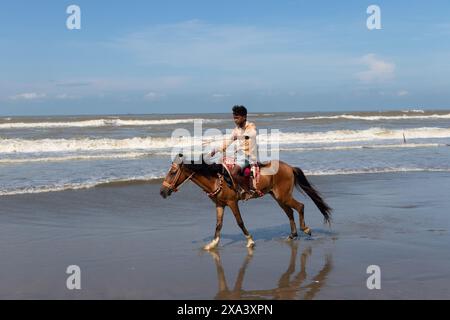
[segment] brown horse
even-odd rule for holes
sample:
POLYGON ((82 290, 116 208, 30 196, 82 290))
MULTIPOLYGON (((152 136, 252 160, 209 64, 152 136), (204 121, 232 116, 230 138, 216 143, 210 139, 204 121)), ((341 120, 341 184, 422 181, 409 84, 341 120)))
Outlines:
MULTIPOLYGON (((231 209, 239 226, 247 239, 247 247, 253 247, 255 243, 245 226, 238 205, 240 198, 235 189, 224 183, 222 164, 208 164, 203 161, 199 164, 189 163, 184 163, 182 154, 180 154, 171 167, 163 182, 160 192, 162 197, 166 198, 176 191, 186 182, 190 180, 204 190, 215 204, 217 217, 216 227, 213 240, 204 247, 205 251, 213 249, 219 244, 225 206, 231 209)), ((298 235, 293 210, 298 211, 301 230, 306 234, 311 235, 311 231, 304 221, 304 204, 294 199, 293 194, 294 185, 300 192, 304 191, 313 201, 324 216, 324 220, 329 223, 332 209, 325 203, 320 194, 309 182, 300 168, 293 167, 281 161, 273 160, 261 167, 261 175, 258 185, 258 189, 265 194, 269 193, 277 202, 289 218, 291 230, 290 239, 295 239, 298 235)))

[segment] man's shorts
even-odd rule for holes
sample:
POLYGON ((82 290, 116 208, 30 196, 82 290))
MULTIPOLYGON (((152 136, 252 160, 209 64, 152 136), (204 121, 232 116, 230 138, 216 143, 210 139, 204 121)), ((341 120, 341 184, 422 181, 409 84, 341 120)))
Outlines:
POLYGON ((248 158, 245 154, 245 153, 241 151, 237 151, 235 155, 235 161, 236 165, 237 165, 242 169, 250 165, 249 159, 248 158))
POLYGON ((243 169, 248 166, 250 166, 250 163, 248 159, 240 159, 236 158, 236 163, 235 161, 236 165, 237 165, 242 169, 243 169))

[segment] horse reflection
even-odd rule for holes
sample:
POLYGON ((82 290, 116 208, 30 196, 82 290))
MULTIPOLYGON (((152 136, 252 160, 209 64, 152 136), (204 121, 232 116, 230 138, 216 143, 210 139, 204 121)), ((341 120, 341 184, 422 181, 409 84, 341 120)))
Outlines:
POLYGON ((289 264, 287 269, 280 277, 276 288, 264 290, 244 290, 242 287, 246 270, 252 259, 253 255, 253 249, 249 247, 248 252, 238 273, 233 289, 229 289, 222 264, 220 255, 218 251, 213 251, 209 252, 214 259, 217 271, 219 290, 214 299, 223 300, 252 299, 278 299, 282 300, 295 299, 313 299, 325 283, 328 275, 332 269, 332 260, 330 255, 325 255, 324 264, 321 270, 305 285, 304 284, 307 278, 306 264, 312 253, 312 248, 309 246, 304 248, 300 256, 300 269, 296 275, 291 279, 296 270, 296 262, 298 254, 298 242, 289 242, 291 252, 289 264))

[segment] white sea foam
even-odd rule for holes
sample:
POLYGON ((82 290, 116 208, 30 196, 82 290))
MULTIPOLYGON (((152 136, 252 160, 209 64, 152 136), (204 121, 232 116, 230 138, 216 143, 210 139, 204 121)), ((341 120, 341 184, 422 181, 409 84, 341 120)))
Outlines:
POLYGON ((305 175, 317 176, 340 175, 370 174, 390 173, 413 172, 450 172, 450 168, 415 168, 402 167, 398 168, 378 168, 356 169, 350 169, 328 170, 304 170, 305 175))
POLYGON ((31 194, 57 192, 69 190, 73 190, 88 189, 99 186, 108 185, 112 185, 120 183, 129 184, 139 181, 149 181, 160 179, 164 177, 162 174, 157 174, 153 175, 149 175, 134 177, 125 178, 103 179, 98 180, 94 181, 90 181, 79 183, 69 183, 57 184, 46 186, 33 186, 21 188, 5 190, 0 190, 0 196, 31 194))
POLYGON ((406 143, 402 144, 384 144, 362 145, 340 146, 309 147, 305 147, 279 148, 280 151, 329 151, 344 150, 367 149, 385 149, 408 148, 423 148, 444 147, 448 147, 448 144, 430 143, 406 143))
POLYGON ((82 127, 97 127, 120 126, 139 126, 162 125, 167 125, 187 123, 192 123, 196 120, 200 120, 207 123, 221 122, 221 119, 202 119, 191 118, 189 119, 171 119, 149 120, 134 120, 112 119, 99 119, 76 121, 56 122, 18 122, 0 123, 0 129, 22 129, 45 128, 59 128, 82 127))
MULTIPOLYGON (((173 139, 169 137, 136 137, 127 139, 91 139, 87 138, 81 139, 42 139, 38 140, 16 139, 0 139, 0 153, 10 154, 15 153, 75 152, 79 151, 118 150, 140 150, 171 149, 175 146, 185 147, 198 145, 202 145, 201 139, 196 137, 182 137, 173 139)), ((450 128, 440 128, 426 127, 401 130, 393 130, 381 128, 372 128, 364 130, 342 130, 321 132, 301 133, 297 132, 289 133, 280 133, 279 138, 280 145, 285 144, 344 143, 348 143, 360 141, 397 140, 403 141, 404 137, 408 140, 415 139, 450 138, 450 128)), ((260 135, 258 138, 258 145, 263 145, 274 141, 275 136, 266 136, 260 135)), ((221 137, 212 138, 208 138, 215 143, 221 141, 221 137)))
POLYGON ((327 120, 327 119, 331 120, 335 119, 356 120, 370 121, 391 120, 424 120, 431 119, 429 120, 436 119, 450 119, 450 114, 443 114, 421 115, 410 115, 406 114, 402 115, 395 115, 387 116, 389 115, 366 116, 345 114, 344 115, 326 116, 302 117, 296 117, 286 119, 292 121, 315 120, 327 120))
MULTIPOLYGON (((57 192, 69 190, 73 190, 88 189, 100 186, 105 186, 119 184, 132 184, 138 182, 150 182, 164 178, 164 174, 152 174, 154 175, 137 176, 126 178, 102 179, 94 181, 90 181, 79 183, 65 183, 46 186, 33 186, 14 189, 8 189, 0 190, 0 196, 7 196, 29 194, 47 193, 52 192, 57 192)), ((304 170, 305 174, 308 176, 321 176, 344 175, 369 174, 391 173, 412 172, 450 172, 450 168, 434 168, 401 167, 397 168, 378 168, 356 169, 304 170)))
POLYGON ((93 155, 76 155, 53 157, 37 157, 15 158, 6 158, 0 159, 0 164, 14 164, 27 163, 50 162, 78 161, 112 160, 117 159, 134 159, 148 157, 156 155, 170 155, 170 152, 151 152, 153 153, 145 152, 127 152, 123 153, 116 153, 93 155))
POLYGON ((99 151, 104 150, 148 150, 170 148, 177 144, 184 146, 185 145, 200 144, 200 141, 196 142, 194 139, 182 138, 178 139, 151 137, 136 137, 127 139, 91 139, 87 138, 81 139, 45 139, 37 140, 15 139, 0 139, 0 153, 34 153, 57 152, 99 151))
POLYGON ((413 109, 411 110, 402 110, 402 112, 407 113, 425 113, 425 111, 421 109, 413 109))
POLYGON ((349 142, 366 141, 389 140, 399 140, 403 141, 404 137, 408 140, 413 139, 450 138, 450 128, 438 128, 432 127, 416 128, 401 130, 394 130, 376 127, 363 130, 342 130, 321 132, 301 133, 280 133, 280 144, 299 143, 334 143, 349 142))
MULTIPOLYGON (((0 159, 0 164, 12 164, 35 163, 55 162, 76 161, 89 161, 104 160, 127 159, 135 159, 158 156, 170 156, 172 153, 168 151, 155 151, 153 152, 134 152, 112 153, 88 155, 85 154, 42 157, 38 155, 34 157, 30 156, 18 158, 6 158, 0 159)), ((314 151, 339 151, 365 149, 385 149, 408 148, 422 148, 447 147, 450 145, 435 143, 408 143, 406 144, 360 145, 342 146, 305 147, 282 147, 277 150, 279 151, 301 152, 314 151)), ((276 151, 262 147, 259 151, 276 151)), ((193 152, 192 155, 195 156, 202 153, 193 152)))

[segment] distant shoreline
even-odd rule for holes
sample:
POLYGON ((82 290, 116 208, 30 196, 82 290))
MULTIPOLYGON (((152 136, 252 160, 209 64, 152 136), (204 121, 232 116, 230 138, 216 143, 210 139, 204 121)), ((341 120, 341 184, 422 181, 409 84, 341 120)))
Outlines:
MULTIPOLYGON (((44 117, 84 117, 117 116, 156 116, 165 115, 172 116, 195 115, 226 115, 230 112, 201 112, 179 113, 168 113, 157 112, 153 113, 116 113, 100 113, 62 114, 32 114, 28 115, 0 114, 1 118, 11 117, 18 118, 37 117, 35 118, 44 117)), ((352 109, 354 110, 333 110, 321 111, 319 107, 317 110, 304 110, 300 111, 296 110, 288 111, 262 111, 250 110, 250 114, 262 114, 266 113, 285 114, 294 113, 317 114, 331 114, 354 113, 378 113, 401 112, 412 111, 413 109, 404 108, 394 109, 365 110, 352 109)), ((445 108, 434 109, 419 108, 425 112, 443 112, 450 111, 450 107, 445 108)))

